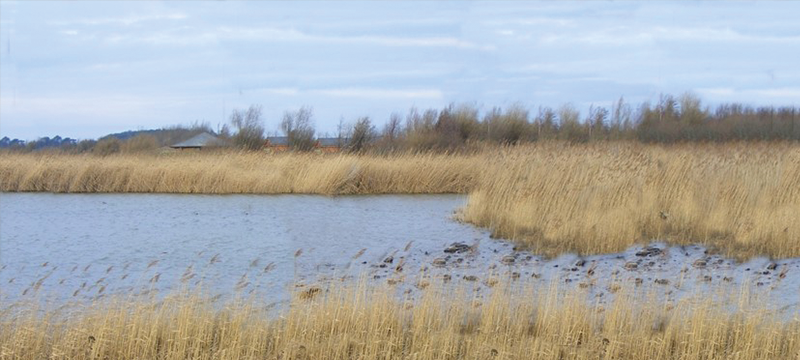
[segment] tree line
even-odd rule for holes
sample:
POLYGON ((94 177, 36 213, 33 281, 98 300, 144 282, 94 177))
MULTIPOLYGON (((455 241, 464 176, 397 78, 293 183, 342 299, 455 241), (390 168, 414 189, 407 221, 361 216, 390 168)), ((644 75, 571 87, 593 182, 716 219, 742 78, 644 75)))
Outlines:
MULTIPOLYGON (((351 152, 432 151, 453 151, 484 143, 508 145, 545 140, 561 140, 575 142, 634 140, 649 143, 751 141, 800 140, 800 109, 793 106, 767 106, 755 107, 737 103, 724 103, 715 107, 705 106, 697 96, 688 93, 679 96, 661 95, 656 103, 649 102, 633 105, 621 98, 609 107, 593 106, 584 114, 569 103, 556 108, 540 107, 534 110, 518 104, 504 108, 496 107, 483 111, 474 103, 451 104, 443 108, 418 109, 413 107, 404 114, 393 112, 379 128, 372 118, 365 116, 348 121, 340 119, 335 136, 343 150, 351 152)), ((229 123, 221 126, 215 131, 206 123, 196 123, 188 128, 180 126, 150 132, 139 132, 129 137, 112 134, 96 141, 86 140, 78 142, 68 138, 42 138, 31 144, 5 138, 0 141, 0 147, 31 151, 54 146, 75 152, 90 151, 103 154, 141 151, 171 144, 205 131, 229 140, 231 146, 249 150, 260 150, 267 137, 262 105, 252 105, 245 109, 236 109, 231 112, 229 123)), ((312 151, 317 134, 312 108, 304 106, 296 110, 284 112, 279 124, 281 135, 288 138, 289 147, 297 151, 312 151)))

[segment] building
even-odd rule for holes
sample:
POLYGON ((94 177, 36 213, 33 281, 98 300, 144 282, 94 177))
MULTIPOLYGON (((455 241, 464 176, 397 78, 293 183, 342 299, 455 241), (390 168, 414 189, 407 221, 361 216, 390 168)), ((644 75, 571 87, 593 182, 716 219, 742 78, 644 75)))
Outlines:
POLYGON ((318 151, 324 153, 333 153, 341 151, 344 146, 344 139, 338 138, 318 138, 315 144, 314 148, 318 151))
POLYGON ((204 132, 189 139, 171 146, 169 147, 176 149, 184 150, 189 149, 200 150, 210 148, 216 148, 227 145, 225 141, 214 136, 206 132, 204 132))
POLYGON ((268 151, 275 152, 280 152, 289 150, 289 144, 288 137, 267 137, 264 145, 264 149, 268 151))

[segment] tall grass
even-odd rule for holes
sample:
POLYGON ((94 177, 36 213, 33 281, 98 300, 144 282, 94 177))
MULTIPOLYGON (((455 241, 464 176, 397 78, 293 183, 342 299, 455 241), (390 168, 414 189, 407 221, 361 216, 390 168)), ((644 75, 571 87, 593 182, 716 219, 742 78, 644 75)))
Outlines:
POLYGON ((764 255, 776 257, 800 256, 800 145, 793 143, 751 143, 652 145, 622 142, 597 143, 577 145, 555 141, 515 147, 489 147, 471 154, 320 155, 312 154, 207 153, 119 156, 8 154, 0 157, 0 191, 188 193, 252 193, 256 194, 305 193, 333 195, 345 194, 424 193, 469 193, 469 200, 460 217, 467 222, 492 229, 498 236, 507 237, 540 253, 555 254, 566 251, 601 253, 621 251, 634 244, 659 239, 679 244, 700 243, 720 248, 730 255, 741 257, 764 255))
POLYGON ((463 217, 466 221, 493 229, 497 235, 513 239, 537 252, 552 254, 568 251, 587 253, 604 253, 620 251, 638 242, 663 239, 676 244, 703 243, 725 250, 730 256, 745 257, 761 254, 777 257, 800 257, 800 146, 793 144, 752 144, 655 146, 610 143, 581 146, 550 144, 502 152, 493 159, 493 175, 484 177, 470 193, 468 206, 464 209, 463 217))
POLYGON ((104 300, 85 307, 50 310, 22 304, 0 311, 0 359, 68 358, 73 359, 549 359, 791 359, 800 357, 800 318, 779 317, 762 308, 749 305, 747 295, 733 298, 734 303, 716 301, 711 298, 685 300, 675 303, 654 300, 642 302, 642 295, 630 289, 621 292, 607 305, 591 304, 584 289, 561 291, 551 287, 501 285, 488 297, 475 297, 473 290, 439 284, 428 288, 415 300, 397 298, 392 288, 360 284, 334 287, 311 296, 300 292, 287 309, 274 314, 260 306, 257 301, 237 300, 220 306, 201 296, 170 296, 162 300, 135 301, 128 299, 104 300))
POLYGON ((272 155, 250 152, 233 152, 229 153, 177 153, 166 155, 123 155, 102 157, 89 155, 6 155, 0 158, 0 191, 42 191, 80 193, 89 192, 112 193, 192 193, 229 194, 233 193, 268 194, 301 193, 335 195, 340 194, 431 193, 464 193, 475 185, 482 161, 476 160, 479 156, 454 156, 429 154, 389 156, 385 157, 348 155, 322 156, 315 154, 286 154, 272 155))

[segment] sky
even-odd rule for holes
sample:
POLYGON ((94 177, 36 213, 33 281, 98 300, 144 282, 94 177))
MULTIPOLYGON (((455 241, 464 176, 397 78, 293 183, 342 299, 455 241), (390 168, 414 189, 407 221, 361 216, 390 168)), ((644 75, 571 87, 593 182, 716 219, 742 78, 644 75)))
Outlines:
POLYGON ((175 2, 1 1, 0 6, 0 136, 32 140, 46 135, 88 139, 116 132, 206 121, 215 129, 227 121, 230 111, 261 103, 267 132, 276 133, 283 112, 311 105, 319 135, 335 133, 336 123, 367 115, 382 125, 393 111, 404 114, 411 108, 441 108, 451 103, 471 103, 483 110, 517 104, 533 109, 570 103, 579 109, 609 105, 622 96, 629 102, 657 101, 660 94, 695 93, 708 105, 734 101, 752 105, 800 105, 800 2, 598 2, 270 2, 188 1, 175 2))

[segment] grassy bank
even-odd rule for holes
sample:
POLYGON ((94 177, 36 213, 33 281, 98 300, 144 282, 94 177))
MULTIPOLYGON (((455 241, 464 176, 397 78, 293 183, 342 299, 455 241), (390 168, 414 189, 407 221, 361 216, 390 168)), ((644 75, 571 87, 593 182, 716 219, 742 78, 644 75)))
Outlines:
POLYGON ((0 156, 0 191, 187 193, 245 193, 266 194, 287 193, 338 194, 429 193, 468 193, 470 198, 460 217, 468 222, 492 229, 497 235, 509 238, 538 252, 550 254, 572 251, 588 254, 620 251, 636 243, 662 238, 677 244, 698 243, 714 246, 736 257, 763 255, 778 257, 800 257, 800 146, 795 143, 748 143, 661 145, 615 142, 572 145, 567 143, 549 142, 510 148, 488 148, 470 155, 457 154, 345 155, 230 153, 215 154, 121 155, 117 156, 10 154, 0 156))
POLYGON ((253 152, 207 153, 186 153, 159 155, 123 155, 103 157, 88 155, 7 155, 0 158, 0 191, 38 191, 84 193, 142 193, 273 194, 298 193, 335 195, 399 193, 404 194, 446 193, 464 193, 474 186, 483 163, 478 156, 416 155, 402 155, 387 157, 347 155, 323 156, 316 154, 287 154, 271 155, 253 152))
POLYGON ((49 310, 19 303, 0 312, 0 359, 68 358, 73 359, 490 359, 789 359, 800 357, 800 319, 778 318, 765 309, 751 306, 747 295, 723 301, 710 295, 678 302, 652 300, 632 289, 619 290, 616 299, 607 305, 592 305, 585 291, 577 288, 565 292, 546 286, 542 289, 525 285, 498 285, 489 298, 476 298, 461 291, 435 284, 425 289, 417 300, 400 300, 387 288, 361 285, 297 293, 288 310, 272 314, 254 301, 233 301, 221 305, 201 296, 170 296, 162 300, 106 299, 84 307, 64 307, 49 310))
POLYGON ((538 252, 556 254, 566 251, 578 251, 584 253, 604 253, 620 251, 638 242, 662 238, 677 244, 702 243, 716 247, 733 256, 746 257, 762 254, 777 257, 800 257, 800 146, 793 144, 746 144, 655 146, 610 143, 582 146, 547 145, 506 152, 493 161, 494 171, 491 176, 484 177, 471 192, 463 217, 468 222, 493 229, 498 235, 514 239, 538 252))

